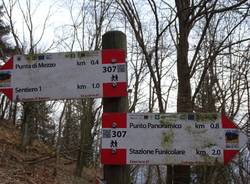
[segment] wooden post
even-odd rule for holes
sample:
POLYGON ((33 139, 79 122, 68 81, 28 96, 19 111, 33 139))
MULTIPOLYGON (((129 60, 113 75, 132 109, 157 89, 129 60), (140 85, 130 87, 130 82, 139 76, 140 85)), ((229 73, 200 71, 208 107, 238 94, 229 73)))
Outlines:
MULTIPOLYGON (((107 184, 129 184, 129 166, 124 165, 122 166, 108 165, 104 165, 104 180, 105 180, 107 184)), ((123 33, 119 31, 112 31, 105 33, 102 37, 102 49, 124 49, 126 52, 127 48, 126 35, 123 33)), ((119 97, 117 98, 103 98, 103 112, 127 112, 128 106, 128 101, 127 97, 119 97)))

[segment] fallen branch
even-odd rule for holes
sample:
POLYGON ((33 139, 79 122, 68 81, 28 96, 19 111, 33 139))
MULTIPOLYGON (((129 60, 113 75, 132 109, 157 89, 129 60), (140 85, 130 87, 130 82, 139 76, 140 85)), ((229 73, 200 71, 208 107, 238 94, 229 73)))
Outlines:
MULTIPOLYGON (((54 155, 48 156, 38 157, 30 159, 28 159, 24 160, 24 162, 31 165, 46 161, 51 159, 56 158, 56 154, 52 154, 54 155)), ((79 148, 69 151, 67 151, 60 153, 65 159, 73 161, 75 161, 77 160, 73 158, 66 155, 65 153, 69 153, 74 152, 79 150, 79 148)))

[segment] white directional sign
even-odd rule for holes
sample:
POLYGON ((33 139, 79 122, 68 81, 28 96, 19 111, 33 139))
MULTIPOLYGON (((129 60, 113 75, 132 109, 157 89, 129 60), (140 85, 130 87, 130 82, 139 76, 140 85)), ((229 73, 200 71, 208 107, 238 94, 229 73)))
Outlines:
POLYGON ((223 163, 226 164, 232 159, 247 142, 247 137, 242 133, 240 131, 235 124, 230 121, 225 115, 217 114, 156 114, 148 113, 144 114, 118 113, 104 113, 102 121, 102 139, 101 160, 103 164, 117 165, 128 164, 175 164, 190 165, 223 163))
POLYGON ((125 51, 120 49, 107 49, 102 51, 77 52, 63 53, 51 53, 31 55, 17 55, 10 59, 5 65, 0 68, 0 91, 6 94, 11 100, 24 101, 33 101, 59 99, 65 99, 91 97, 93 98, 106 97, 127 96, 127 81, 125 57, 125 51))

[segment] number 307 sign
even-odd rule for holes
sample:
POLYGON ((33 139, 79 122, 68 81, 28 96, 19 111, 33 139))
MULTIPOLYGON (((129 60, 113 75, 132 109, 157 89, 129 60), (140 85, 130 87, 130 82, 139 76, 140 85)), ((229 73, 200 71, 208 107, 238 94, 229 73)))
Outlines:
POLYGON ((107 49, 105 50, 99 51, 60 53, 51 53, 31 55, 17 55, 7 61, 5 65, 0 68, 0 91, 6 94, 11 100, 22 101, 34 101, 60 99, 85 98, 114 97, 123 96, 127 96, 127 72, 125 60, 125 51, 120 49, 107 49))
POLYGON ((227 164, 239 151, 247 143, 247 137, 238 129, 236 125, 223 114, 217 113, 201 113, 197 114, 191 113, 182 113, 178 114, 174 113, 159 114, 149 113, 104 113, 102 119, 102 139, 101 160, 103 164, 117 165, 130 164, 165 164, 198 165, 210 165, 218 163, 222 163, 227 164))

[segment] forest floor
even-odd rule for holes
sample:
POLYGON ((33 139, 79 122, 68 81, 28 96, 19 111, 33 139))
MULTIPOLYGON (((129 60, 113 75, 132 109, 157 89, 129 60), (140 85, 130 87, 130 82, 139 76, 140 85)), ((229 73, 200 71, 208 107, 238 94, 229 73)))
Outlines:
POLYGON ((5 121, 0 121, 0 184, 90 184, 95 183, 96 173, 95 169, 84 168, 81 178, 73 176, 73 172, 75 167, 75 162, 70 161, 62 158, 60 159, 58 165, 56 162, 55 152, 50 148, 41 142, 35 141, 23 152, 20 148, 20 131, 9 122, 5 121))

